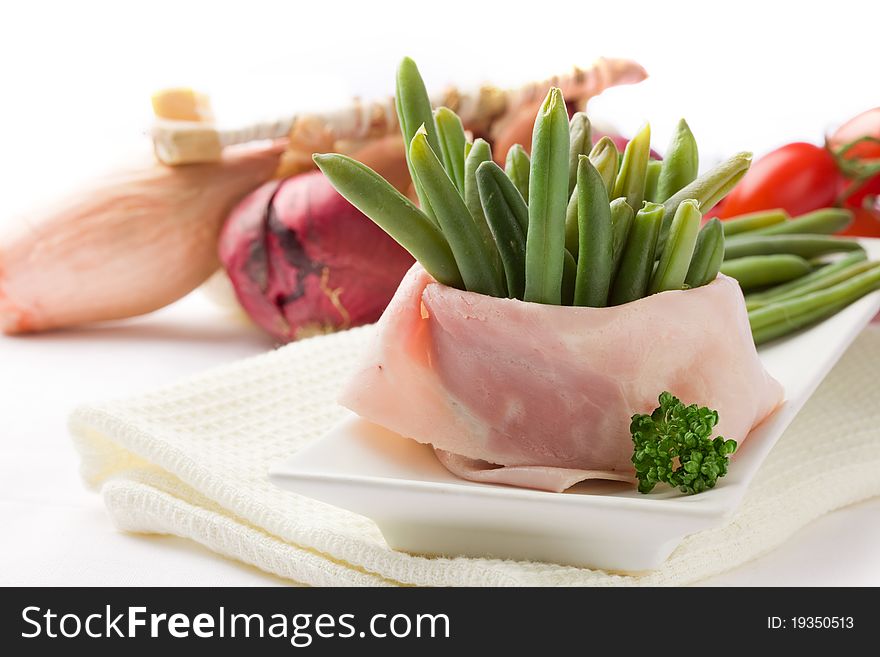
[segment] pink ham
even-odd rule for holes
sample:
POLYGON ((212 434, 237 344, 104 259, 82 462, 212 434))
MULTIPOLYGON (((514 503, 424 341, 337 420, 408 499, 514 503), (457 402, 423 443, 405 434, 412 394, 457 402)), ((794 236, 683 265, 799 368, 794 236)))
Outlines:
POLYGON ((709 406, 719 412, 718 434, 739 442, 782 401, 783 389, 762 367, 752 340, 742 294, 735 280, 720 275, 715 282, 698 289, 660 293, 626 305, 601 309, 552 306, 495 298, 450 288, 435 282, 417 263, 407 274, 379 323, 374 345, 341 396, 341 403, 369 421, 435 448, 440 461, 454 474, 470 480, 560 491, 579 481, 594 478, 632 481, 630 418, 635 413, 651 413, 661 392, 667 390, 686 402, 709 406))

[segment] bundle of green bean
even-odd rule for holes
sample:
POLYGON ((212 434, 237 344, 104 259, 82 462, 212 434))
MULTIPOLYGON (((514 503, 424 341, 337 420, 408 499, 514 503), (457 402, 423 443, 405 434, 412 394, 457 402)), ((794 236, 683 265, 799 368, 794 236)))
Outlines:
POLYGON ((432 112, 424 84, 414 61, 405 58, 397 72, 396 103, 403 137, 408 146, 407 159, 420 207, 414 205, 377 174, 356 161, 339 154, 315 155, 315 161, 339 192, 399 242, 441 283, 484 294, 546 304, 600 307, 625 303, 654 293, 704 285, 716 278, 724 252, 724 234, 717 219, 700 229, 702 214, 720 200, 746 172, 752 156, 742 152, 699 178, 697 145, 685 121, 680 122, 663 162, 650 158, 650 128, 646 125, 628 144, 622 156, 608 137, 593 144, 590 123, 583 112, 569 118, 560 89, 551 89, 538 113, 534 127, 531 158, 519 144, 509 150, 504 170, 494 163, 489 144, 480 138, 470 143, 456 114, 445 107, 432 112))
POLYGON ((880 288, 880 263, 868 261, 864 250, 858 241, 833 235, 849 226, 853 218, 851 211, 837 208, 825 208, 792 219, 784 210, 778 209, 758 212, 729 219, 722 224, 726 240, 726 250, 721 272, 737 279, 746 294, 746 303, 754 337, 757 344, 779 337, 832 315, 867 293, 880 288))
POLYGON ((547 304, 601 307, 626 303, 658 292, 702 286, 714 280, 719 271, 738 279, 745 292, 755 343, 775 338, 829 316, 880 285, 880 266, 869 262, 857 241, 832 236, 852 220, 848 211, 830 208, 792 219, 778 209, 721 221, 713 218, 700 228, 702 215, 719 202, 743 176, 751 163, 750 153, 739 153, 698 177, 698 146, 685 120, 679 122, 663 162, 651 159, 650 128, 646 125, 627 145, 622 156, 608 137, 593 144, 589 119, 580 112, 569 118, 560 89, 551 89, 535 119, 531 158, 520 144, 509 149, 504 170, 494 163, 489 143, 481 139, 470 142, 456 113, 444 107, 433 111, 415 62, 405 58, 397 73, 396 104, 418 207, 368 167, 340 154, 315 155, 315 161, 338 191, 406 248, 436 280, 447 285, 488 295, 547 304), (828 255, 850 251, 841 261, 828 263, 828 255))

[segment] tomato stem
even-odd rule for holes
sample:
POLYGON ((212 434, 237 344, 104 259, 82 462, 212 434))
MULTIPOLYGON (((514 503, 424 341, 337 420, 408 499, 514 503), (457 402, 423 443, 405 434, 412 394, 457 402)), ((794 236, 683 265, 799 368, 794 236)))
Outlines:
MULTIPOLYGON (((880 138, 869 136, 862 136, 836 149, 828 148, 835 160, 840 171, 846 178, 856 183, 863 182, 880 172, 880 158, 847 157, 849 153, 858 145, 866 143, 880 144, 880 138)), ((857 190, 850 187, 849 192, 844 194, 844 199, 857 190)))
POLYGON ((880 144, 880 138, 868 135, 858 138, 840 147, 835 151, 832 151, 839 157, 843 157, 856 146, 863 143, 875 143, 880 144))

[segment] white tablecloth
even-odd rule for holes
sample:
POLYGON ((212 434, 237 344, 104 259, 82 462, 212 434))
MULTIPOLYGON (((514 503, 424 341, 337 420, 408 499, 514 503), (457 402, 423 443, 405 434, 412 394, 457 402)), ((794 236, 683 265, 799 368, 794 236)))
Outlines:
MULTIPOLYGON (((252 328, 231 319, 197 293, 167 309, 138 320, 96 328, 21 338, 0 338, 0 438, 3 448, 0 464, 0 507, 4 533, 0 546, 0 585, 277 585, 285 582, 255 569, 221 557, 197 545, 178 538, 122 534, 111 525, 99 496, 84 489, 77 473, 78 462, 66 430, 68 411, 84 400, 103 399, 143 391, 197 371, 271 348, 271 343, 252 328)), ((880 585, 880 503, 878 499, 835 512, 809 526, 776 551, 706 583, 728 585, 880 585)))

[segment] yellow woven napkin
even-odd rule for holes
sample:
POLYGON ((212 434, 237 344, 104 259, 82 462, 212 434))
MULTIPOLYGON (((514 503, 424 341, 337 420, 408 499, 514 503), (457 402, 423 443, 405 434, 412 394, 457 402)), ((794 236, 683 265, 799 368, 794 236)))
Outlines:
POLYGON ((687 537, 660 570, 643 576, 623 576, 545 563, 465 558, 424 558, 391 550, 371 520, 277 488, 267 481, 267 468, 320 436, 343 414, 333 400, 373 329, 368 327, 295 343, 268 354, 236 363, 136 398, 81 407, 71 416, 70 427, 82 459, 82 473, 89 484, 100 490, 113 521, 124 531, 171 534, 190 538, 222 554, 298 582, 319 585, 671 585, 691 583, 727 570, 774 548, 801 527, 830 510, 880 494, 880 395, 875 368, 880 362, 880 327, 868 327, 844 356, 780 440, 753 481, 742 507, 727 525, 687 537))

